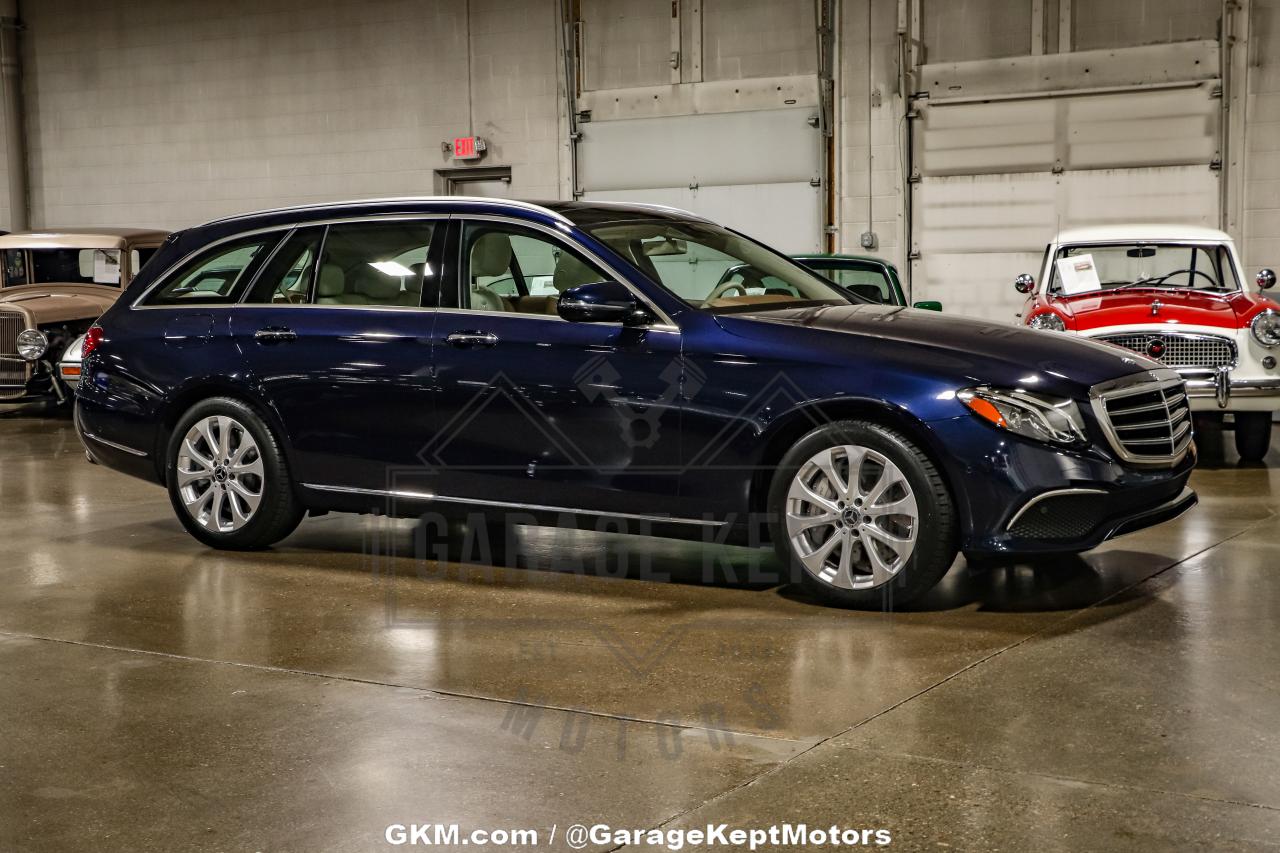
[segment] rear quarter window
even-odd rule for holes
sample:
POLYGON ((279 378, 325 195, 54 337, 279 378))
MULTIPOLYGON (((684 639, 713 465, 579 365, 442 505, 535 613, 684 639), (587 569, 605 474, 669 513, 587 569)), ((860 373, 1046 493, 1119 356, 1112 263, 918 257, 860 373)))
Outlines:
POLYGON ((279 233, 253 235, 217 244, 187 261, 165 279, 163 283, 146 298, 143 304, 149 306, 200 304, 232 304, 238 301, 253 272, 280 237, 279 233))

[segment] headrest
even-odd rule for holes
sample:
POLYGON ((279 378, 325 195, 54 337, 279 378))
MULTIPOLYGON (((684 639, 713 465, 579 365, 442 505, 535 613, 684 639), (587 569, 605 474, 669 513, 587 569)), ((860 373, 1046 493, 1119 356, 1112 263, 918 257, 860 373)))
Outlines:
POLYGON ((562 292, 575 286, 602 280, 600 275, 570 253, 562 250, 557 260, 553 276, 552 284, 557 291, 562 292))
POLYGON ((345 291, 345 276, 341 268, 337 264, 325 263, 321 268, 317 286, 317 297, 330 298, 342 295, 345 291))
POLYGON ((470 273, 472 277, 483 276, 487 277, 502 275, 510 269, 512 255, 512 249, 509 236, 501 233, 486 233, 477 239, 471 248, 470 273))
POLYGON ((380 302, 396 299, 399 295, 401 290, 401 278, 373 270, 366 270, 357 283, 356 288, 357 292, 374 300, 380 302))
POLYGON ((404 279, 405 290, 409 292, 416 293, 421 292, 423 283, 423 274, 427 263, 423 262, 422 263, 410 264, 408 268, 412 271, 412 275, 404 279))

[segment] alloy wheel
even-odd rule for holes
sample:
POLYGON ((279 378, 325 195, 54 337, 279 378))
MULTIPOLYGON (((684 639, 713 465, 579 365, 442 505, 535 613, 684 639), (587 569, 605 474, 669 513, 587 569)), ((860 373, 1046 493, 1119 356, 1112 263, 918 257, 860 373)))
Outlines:
POLYGON ((202 527, 215 533, 229 533, 239 530, 252 519, 262 501, 264 484, 263 459, 257 443, 242 423, 227 415, 214 415, 202 418, 192 425, 179 447, 175 472, 179 494, 186 511, 202 527))
POLYGON ((870 448, 854 445, 839 445, 820 451, 800 466, 789 487, 785 507, 785 520, 792 551, 814 577, 839 589, 858 590, 880 587, 897 576, 914 552, 919 526, 919 511, 916 498, 904 474, 889 458, 870 448))

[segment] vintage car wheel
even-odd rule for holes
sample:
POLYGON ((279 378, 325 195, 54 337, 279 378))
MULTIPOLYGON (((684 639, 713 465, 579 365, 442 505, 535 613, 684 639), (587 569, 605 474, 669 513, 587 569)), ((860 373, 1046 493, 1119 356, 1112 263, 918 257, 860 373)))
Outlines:
POLYGON ((1261 461, 1270 450, 1272 425, 1272 412, 1238 412, 1234 415, 1235 423, 1235 440, 1237 451, 1243 460, 1253 462, 1261 461))
POLYGON ((304 514, 296 495, 277 439, 251 408, 231 398, 211 398, 192 407, 179 421, 171 437, 167 457, 167 481, 171 504, 189 534, 210 547, 233 550, 249 550, 267 547, 293 532, 304 514))
POLYGON ((772 538, 780 559, 814 596, 826 603, 850 607, 886 607, 908 605, 936 585, 950 567, 957 553, 955 513, 952 499, 935 466, 926 454, 900 433, 875 424, 845 421, 819 427, 800 440, 781 462, 771 487, 772 538))

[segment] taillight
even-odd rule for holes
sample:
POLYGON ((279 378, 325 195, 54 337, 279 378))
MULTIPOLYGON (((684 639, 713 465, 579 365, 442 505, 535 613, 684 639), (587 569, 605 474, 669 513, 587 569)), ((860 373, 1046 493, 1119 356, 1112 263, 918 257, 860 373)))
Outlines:
POLYGON ((97 348, 103 337, 103 331, 101 327, 95 324, 86 333, 83 344, 81 356, 82 360, 87 357, 97 348))

